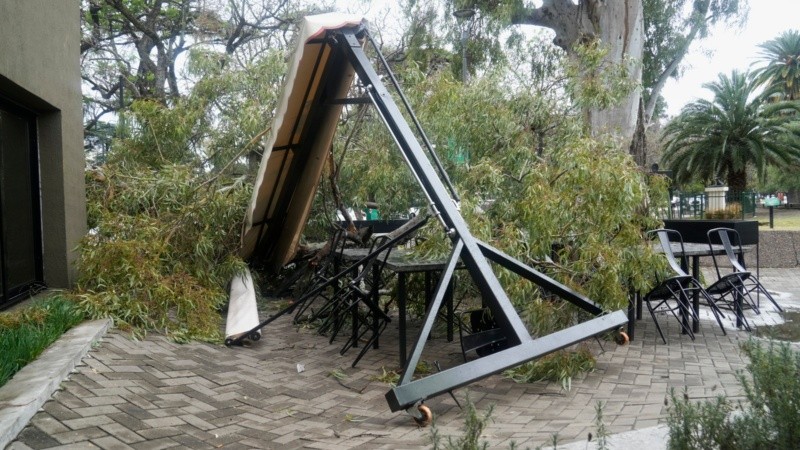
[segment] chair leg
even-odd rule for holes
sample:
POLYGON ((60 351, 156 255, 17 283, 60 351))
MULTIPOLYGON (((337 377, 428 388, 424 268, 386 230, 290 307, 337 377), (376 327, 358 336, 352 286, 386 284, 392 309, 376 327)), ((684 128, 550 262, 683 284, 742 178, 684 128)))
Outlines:
POLYGON ((687 292, 683 285, 677 286, 677 291, 670 287, 669 288, 674 297, 678 299, 678 309, 681 313, 680 316, 676 315, 673 309, 669 310, 678 321, 683 331, 693 340, 695 339, 694 332, 692 331, 692 327, 688 320, 690 318, 693 320, 699 320, 692 306, 687 292))
POLYGON ((656 326, 658 332, 661 337, 664 344, 666 345, 667 343, 665 337, 656 317, 654 310, 654 309, 649 301, 645 301, 646 304, 650 314, 656 326))
POLYGON ((724 316, 722 312, 714 300, 705 290, 701 290, 700 293, 704 297, 716 320, 724 335, 728 335, 726 331, 723 324, 722 319, 724 316))
POLYGON ((759 281, 754 279, 754 282, 756 286, 756 290, 763 293, 767 298, 776 308, 780 312, 784 311, 780 306, 775 300, 769 292, 759 281))
POLYGON ((357 364, 360 360, 372 346, 373 343, 378 339, 378 335, 384 331, 386 327, 388 322, 382 321, 379 326, 379 330, 377 334, 373 334, 368 340, 363 347, 351 365, 351 367, 355 368, 357 364))

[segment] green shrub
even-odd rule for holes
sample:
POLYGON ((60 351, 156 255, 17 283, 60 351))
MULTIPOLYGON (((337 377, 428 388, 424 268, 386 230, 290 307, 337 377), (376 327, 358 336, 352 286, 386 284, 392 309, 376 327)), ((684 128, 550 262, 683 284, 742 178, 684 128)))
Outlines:
POLYGON ((719 219, 723 220, 734 219, 738 219, 742 217, 742 207, 740 203, 731 203, 724 208, 712 211, 708 211, 704 214, 706 219, 719 219))
POLYGON ((32 361, 53 342, 59 338, 63 333, 83 320, 84 316, 72 301, 62 297, 51 297, 34 306, 9 313, 0 313, 0 375, 0 387, 4 384, 17 372, 28 363, 32 361))
POLYGON ((189 166, 171 165, 154 170, 142 167, 105 165, 101 172, 90 172, 87 178, 90 232, 81 242, 77 294, 80 304, 91 317, 113 317, 117 325, 140 334, 148 330, 158 330, 179 341, 194 339, 218 340, 220 317, 218 309, 227 297, 226 284, 245 266, 237 254, 241 222, 251 190, 249 184, 233 181, 226 185, 220 180, 199 175, 189 166))
POLYGON ((669 448, 674 450, 693 449, 800 449, 800 352, 792 350, 789 344, 770 341, 766 348, 758 341, 752 340, 741 347, 750 360, 746 373, 738 372, 737 377, 744 390, 746 401, 734 404, 721 395, 711 401, 693 403, 685 392, 680 398, 673 391, 670 396, 671 402, 667 421, 669 428, 669 448))
POLYGON ((474 404, 467 395, 463 412, 464 416, 464 425, 460 436, 448 436, 445 438, 440 435, 435 423, 431 430, 432 450, 476 450, 488 448, 488 442, 481 440, 481 436, 484 430, 490 421, 494 406, 490 405, 488 409, 481 415, 474 404))

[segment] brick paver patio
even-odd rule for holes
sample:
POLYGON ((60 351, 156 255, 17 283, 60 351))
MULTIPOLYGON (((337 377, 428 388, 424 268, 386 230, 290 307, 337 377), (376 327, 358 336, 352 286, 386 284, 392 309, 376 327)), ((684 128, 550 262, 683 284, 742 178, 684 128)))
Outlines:
MULTIPOLYGON (((338 355, 341 339, 332 345, 312 329, 297 329, 284 317, 264 329, 264 338, 249 348, 230 348, 204 343, 176 344, 154 333, 139 342, 118 331, 111 332, 28 425, 9 449, 73 448, 135 449, 188 448, 388 448, 430 448, 430 428, 418 428, 406 413, 391 413, 383 396, 389 388, 381 375, 397 367, 394 321, 381 340, 381 350, 370 350, 355 369, 349 367, 356 352, 338 355), (340 380, 330 374, 335 370, 347 375, 340 380)), ((484 433, 493 448, 507 448, 512 441, 524 448, 546 445, 557 432, 561 443, 581 440, 594 431, 595 405, 603 401, 604 422, 613 433, 662 424, 666 413, 665 398, 670 388, 687 389, 690 397, 697 400, 723 394, 734 397, 741 395, 734 374, 746 364, 737 347, 750 336, 729 326, 727 337, 712 322, 704 321, 695 342, 682 335, 676 322, 664 320, 669 345, 662 344, 649 317, 637 323, 636 340, 623 348, 609 341, 586 343, 599 352, 596 370, 573 382, 571 392, 563 392, 556 383, 517 384, 503 376, 493 376, 454 393, 462 403, 467 393, 480 411, 494 405, 493 421, 484 433)), ((446 394, 425 403, 433 410, 441 435, 458 434, 464 416, 446 394)), ((458 342, 447 343, 440 332, 427 346, 423 359, 449 368, 461 359, 458 342)), ((800 289, 796 269, 776 269, 761 278, 776 285, 800 289)))

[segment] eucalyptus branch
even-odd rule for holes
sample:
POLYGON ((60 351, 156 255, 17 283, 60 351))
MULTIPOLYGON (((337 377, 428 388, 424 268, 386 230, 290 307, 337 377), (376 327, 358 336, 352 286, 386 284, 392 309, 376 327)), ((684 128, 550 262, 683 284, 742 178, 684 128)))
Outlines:
POLYGON ((366 114, 367 109, 366 105, 358 105, 358 111, 355 118, 355 122, 347 137, 343 146, 342 152, 340 156, 338 164, 336 164, 336 170, 334 176, 338 181, 339 172, 339 168, 342 164, 346 155, 353 138, 360 129, 360 127, 366 114))
POLYGON ((272 127, 270 126, 260 132, 249 141, 240 151, 237 155, 233 158, 214 176, 206 180, 195 188, 195 191, 200 189, 200 188, 213 182, 219 178, 231 165, 244 155, 246 151, 249 151, 250 147, 260 140, 264 136, 270 131, 271 131, 272 127))

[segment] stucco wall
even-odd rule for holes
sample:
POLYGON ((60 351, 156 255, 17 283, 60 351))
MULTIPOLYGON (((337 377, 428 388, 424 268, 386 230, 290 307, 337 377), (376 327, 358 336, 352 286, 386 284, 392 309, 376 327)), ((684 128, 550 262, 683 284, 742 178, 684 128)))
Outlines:
POLYGON ((759 237, 759 262, 761 267, 784 268, 798 267, 800 260, 800 231, 770 230, 760 230, 759 237))
POLYGON ((0 95, 36 113, 40 156, 45 282, 51 287, 65 287, 71 284, 75 276, 73 250, 86 230, 83 137, 79 49, 80 41, 80 13, 79 0, 1 0, 0 5, 0 95))

